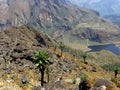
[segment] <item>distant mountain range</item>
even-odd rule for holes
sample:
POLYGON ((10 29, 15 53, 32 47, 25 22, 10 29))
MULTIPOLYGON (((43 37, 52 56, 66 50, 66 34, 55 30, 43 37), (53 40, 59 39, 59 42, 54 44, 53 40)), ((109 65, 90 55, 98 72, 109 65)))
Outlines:
POLYGON ((120 18, 119 20, 120 12, 120 0, 69 0, 70 2, 78 6, 83 7, 84 7, 95 10, 100 13, 100 15, 109 20, 113 22, 112 23, 116 24, 116 25, 120 26, 120 18))
POLYGON ((69 1, 63 0, 5 0, 1 0, 0 3, 0 28, 3 29, 13 26, 18 27, 24 24, 25 25, 33 26, 33 27, 41 30, 53 37, 53 38, 64 41, 66 43, 81 43, 80 40, 84 40, 89 39, 90 41, 101 42, 112 41, 116 41, 120 39, 120 29, 116 26, 100 17, 98 12, 92 10, 79 7, 73 5, 68 2, 69 1))
POLYGON ((76 5, 88 8, 93 9, 97 11, 103 16, 105 15, 118 14, 120 13, 120 0, 68 0, 70 1, 74 4, 76 4, 76 5))
POLYGON ((105 15, 104 18, 108 19, 114 23, 115 24, 119 26, 120 28, 120 14, 116 14, 114 15, 105 15))

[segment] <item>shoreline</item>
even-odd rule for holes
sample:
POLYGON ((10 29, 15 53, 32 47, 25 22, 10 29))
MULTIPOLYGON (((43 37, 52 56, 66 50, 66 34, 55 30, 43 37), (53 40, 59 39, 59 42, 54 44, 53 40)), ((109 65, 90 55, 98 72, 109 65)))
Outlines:
POLYGON ((79 43, 66 43, 68 44, 64 44, 74 49, 81 50, 85 52, 88 51, 92 50, 88 47, 88 46, 84 44, 79 44, 81 43, 77 44, 79 43))
POLYGON ((115 47, 118 47, 120 50, 120 42, 110 42, 104 43, 100 43, 92 42, 94 43, 90 42, 93 44, 87 45, 83 43, 70 43, 70 42, 66 44, 68 46, 74 49, 81 50, 85 52, 87 52, 93 49, 89 48, 90 46, 94 46, 107 45, 113 44, 117 46, 115 47))
POLYGON ((113 43, 117 46, 115 47, 118 47, 120 50, 120 42, 113 43))
POLYGON ((120 42, 109 42, 107 43, 98 43, 89 45, 88 47, 91 46, 104 45, 114 44, 120 47, 120 42))

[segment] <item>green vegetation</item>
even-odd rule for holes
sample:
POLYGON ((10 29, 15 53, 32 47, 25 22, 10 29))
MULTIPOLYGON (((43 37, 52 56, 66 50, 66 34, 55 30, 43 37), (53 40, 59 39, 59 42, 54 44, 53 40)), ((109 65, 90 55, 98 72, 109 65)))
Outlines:
POLYGON ((22 82, 21 82, 19 86, 22 88, 25 86, 22 82))
POLYGON ((61 51, 61 55, 62 57, 62 53, 65 47, 65 45, 61 42, 59 46, 61 51))
POLYGON ((101 67, 107 71, 114 71, 115 67, 120 67, 120 65, 119 64, 115 64, 111 65, 112 64, 108 65, 105 65, 101 67))
POLYGON ((66 45, 63 51, 63 52, 67 52, 77 58, 82 58, 81 55, 82 51, 80 50, 74 49, 67 46, 66 45))
POLYGON ((48 67, 46 70, 46 74, 48 75, 48 84, 49 82, 49 78, 51 71, 48 67))
POLYGON ((87 53, 84 53, 81 55, 84 61, 84 63, 86 63, 87 53))
POLYGON ((110 77, 109 80, 113 82, 114 82, 114 78, 112 77, 110 77))
POLYGON ((77 84, 77 80, 75 79, 73 79, 72 83, 75 84, 77 84))
POLYGON ((41 86, 45 85, 44 84, 44 73, 47 67, 50 63, 50 58, 49 54, 45 51, 38 51, 35 55, 35 57, 34 62, 37 67, 38 67, 41 72, 41 86))
POLYGON ((81 82, 87 79, 89 77, 85 74, 82 74, 81 78, 80 76, 81 82))
POLYGON ((114 76, 116 79, 119 72, 119 67, 115 66, 114 69, 114 76))

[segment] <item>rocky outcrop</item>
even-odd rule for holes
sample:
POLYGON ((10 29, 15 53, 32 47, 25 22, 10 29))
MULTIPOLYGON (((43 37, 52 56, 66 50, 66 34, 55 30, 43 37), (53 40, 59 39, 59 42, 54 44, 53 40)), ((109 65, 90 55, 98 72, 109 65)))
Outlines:
POLYGON ((118 90, 114 84, 114 83, 111 82, 103 79, 98 79, 100 80, 97 80, 94 86, 95 87, 90 90, 118 90))

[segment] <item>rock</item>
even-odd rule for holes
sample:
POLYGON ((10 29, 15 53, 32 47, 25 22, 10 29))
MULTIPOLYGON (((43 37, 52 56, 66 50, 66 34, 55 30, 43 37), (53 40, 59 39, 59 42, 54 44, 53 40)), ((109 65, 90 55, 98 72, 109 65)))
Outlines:
POLYGON ((101 87, 97 90, 107 90, 107 87, 105 86, 99 86, 101 87))
POLYGON ((94 86, 93 90, 117 90, 116 87, 116 85, 110 81, 103 79, 98 79, 94 85, 94 86), (96 88, 98 89, 95 89, 96 88))
POLYGON ((14 49, 14 52, 21 53, 29 49, 22 45, 19 46, 14 49))
POLYGON ((45 88, 41 88, 40 90, 45 90, 45 88))
POLYGON ((21 80, 22 82, 22 84, 26 84, 30 82, 29 81, 28 78, 24 75, 23 75, 21 80))
POLYGON ((96 67, 93 67, 91 71, 93 72, 97 72, 96 67))
POLYGON ((107 80, 103 79, 98 79, 94 85, 95 87, 99 87, 103 85, 108 86, 112 86, 113 84, 113 83, 107 80))
POLYGON ((22 90, 20 88, 13 85, 8 85, 0 87, 0 90, 22 90))

